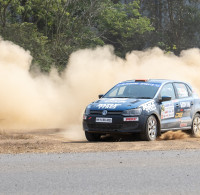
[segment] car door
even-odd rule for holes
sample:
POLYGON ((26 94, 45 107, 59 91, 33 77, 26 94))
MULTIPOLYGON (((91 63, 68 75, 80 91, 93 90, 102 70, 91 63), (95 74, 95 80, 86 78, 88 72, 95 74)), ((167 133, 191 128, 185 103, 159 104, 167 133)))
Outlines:
POLYGON ((160 98, 164 96, 170 96, 171 98, 171 100, 169 101, 165 101, 160 103, 160 107, 161 125, 161 129, 162 131, 171 129, 176 128, 178 128, 179 124, 177 124, 177 119, 176 121, 175 116, 177 111, 175 106, 178 101, 174 88, 173 84, 171 83, 166 83, 162 88, 160 92, 160 98))
POLYGON ((175 118, 179 118, 179 126, 181 129, 190 128, 192 123, 192 115, 194 108, 194 101, 192 95, 188 89, 188 86, 184 83, 183 83, 178 82, 174 83, 176 94, 177 92, 178 100, 180 101, 176 102, 176 108, 177 112, 176 113, 175 118))

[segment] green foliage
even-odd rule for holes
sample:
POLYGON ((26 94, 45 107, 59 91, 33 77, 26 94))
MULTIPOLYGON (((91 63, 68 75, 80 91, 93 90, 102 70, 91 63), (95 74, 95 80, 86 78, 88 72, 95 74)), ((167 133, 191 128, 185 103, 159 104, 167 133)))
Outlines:
POLYGON ((193 47, 200 47, 200 2, 197 0, 182 0, 178 1, 168 0, 100 0, 7 0, 0 0, 0 36, 17 44, 30 51, 35 60, 32 62, 38 64, 42 71, 49 72, 52 66, 56 66, 60 72, 64 69, 71 53, 79 49, 89 48, 93 48, 99 45, 110 44, 115 47, 117 55, 124 57, 127 52, 134 50, 141 50, 150 47, 158 46, 168 52, 173 52, 178 55, 181 50, 193 47))
POLYGON ((30 50, 34 58, 34 63, 38 64, 42 71, 48 72, 52 65, 57 67, 61 71, 65 68, 70 54, 74 51, 85 48, 92 48, 98 45, 111 44, 116 47, 116 53, 121 56, 124 56, 126 52, 139 47, 142 48, 144 44, 143 35, 147 32, 152 31, 153 29, 148 18, 142 17, 139 11, 139 1, 136 0, 128 4, 123 4, 119 1, 103 0, 102 1, 96 0, 41 0, 0 0, 0 32, 4 39, 10 40, 28 50, 30 50))
POLYGON ((150 20, 146 17, 142 17, 140 13, 139 12, 139 1, 134 1, 128 4, 116 3, 115 4, 110 1, 108 1, 101 6, 105 7, 103 8, 99 18, 99 26, 98 26, 100 31, 103 32, 103 39, 106 44, 111 44, 115 46, 117 54, 121 56, 123 56, 129 51, 140 48, 144 46, 144 43, 142 39, 142 35, 147 32, 151 31, 154 29, 150 24, 150 20))
POLYGON ((32 54, 34 58, 34 63, 38 64, 38 65, 42 64, 41 69, 44 71, 49 71, 51 63, 50 54, 47 47, 48 43, 48 37, 44 36, 42 33, 38 32, 36 25, 29 23, 24 22, 24 23, 19 24, 17 23, 13 24, 9 24, 1 33, 5 39, 9 40, 19 45, 25 49, 31 51, 32 54))
POLYGON ((200 37, 200 2, 197 0, 181 0, 177 1, 169 0, 165 0, 161 1, 157 0, 141 0, 142 10, 141 8, 141 13, 146 16, 150 18, 152 23, 155 28, 155 30, 146 37, 149 46, 158 46, 164 50, 173 52, 178 55, 182 50, 193 47, 200 47, 200 41, 199 43, 200 37))

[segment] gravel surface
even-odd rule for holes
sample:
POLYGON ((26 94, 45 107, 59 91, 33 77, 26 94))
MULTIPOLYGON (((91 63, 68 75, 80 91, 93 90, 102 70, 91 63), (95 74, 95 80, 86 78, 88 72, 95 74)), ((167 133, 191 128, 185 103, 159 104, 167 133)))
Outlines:
POLYGON ((192 138, 187 134, 180 131, 174 132, 168 132, 159 137, 157 141, 151 142, 144 141, 140 141, 134 138, 131 140, 126 138, 115 141, 107 139, 102 142, 88 142, 83 139, 80 141, 71 141, 66 137, 62 134, 55 132, 45 132, 41 133, 41 131, 34 133, 0 133, 0 153, 8 154, 29 153, 62 153, 93 152, 99 152, 122 151, 132 151, 163 150, 179 150, 196 149, 200 149, 200 138, 192 138))

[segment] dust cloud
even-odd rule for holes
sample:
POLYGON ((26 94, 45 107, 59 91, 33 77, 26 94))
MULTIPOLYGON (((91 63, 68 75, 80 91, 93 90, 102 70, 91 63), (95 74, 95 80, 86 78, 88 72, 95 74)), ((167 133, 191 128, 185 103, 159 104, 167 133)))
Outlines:
POLYGON ((107 90, 120 81, 137 78, 154 78, 177 79, 183 80, 191 83, 196 89, 200 89, 200 49, 190 49, 182 52, 180 57, 166 53, 158 48, 155 48, 144 51, 133 51, 127 54, 125 60, 118 57, 114 54, 114 48, 111 46, 98 47, 94 49, 86 49, 75 52, 71 55, 66 69, 60 76, 54 68, 48 76, 37 71, 33 72, 30 69, 32 58, 29 52, 10 42, 1 39, 0 42, 0 122, 0 128, 7 131, 13 129, 21 130, 36 129, 53 129, 55 128, 68 129, 68 133, 72 138, 74 133, 77 140, 83 134, 81 126, 82 115, 86 106, 92 101, 96 100, 98 95, 106 92, 107 90))
POLYGON ((173 132, 175 131, 169 131, 165 133, 164 133, 157 139, 160 140, 170 140, 181 139, 185 139, 190 137, 189 135, 184 132, 180 130, 178 131, 173 132))

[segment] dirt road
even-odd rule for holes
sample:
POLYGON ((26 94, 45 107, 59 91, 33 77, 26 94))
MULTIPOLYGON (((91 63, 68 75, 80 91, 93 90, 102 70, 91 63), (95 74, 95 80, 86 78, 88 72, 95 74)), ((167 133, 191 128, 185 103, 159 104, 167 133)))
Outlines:
POLYGON ((38 131, 34 131, 23 133, 17 133, 9 132, 11 133, 0 132, 0 153, 8 154, 27 153, 71 153, 84 152, 121 151, 135 151, 142 150, 140 151, 149 150, 177 150, 196 149, 200 149, 200 138, 192 138, 188 135, 179 131, 180 132, 169 132, 165 134, 160 138, 156 141, 152 142, 148 142, 136 140, 129 141, 125 139, 112 140, 106 139, 103 142, 91 143, 83 139, 82 141, 70 141, 64 136, 63 131, 57 130, 42 130, 38 131))

